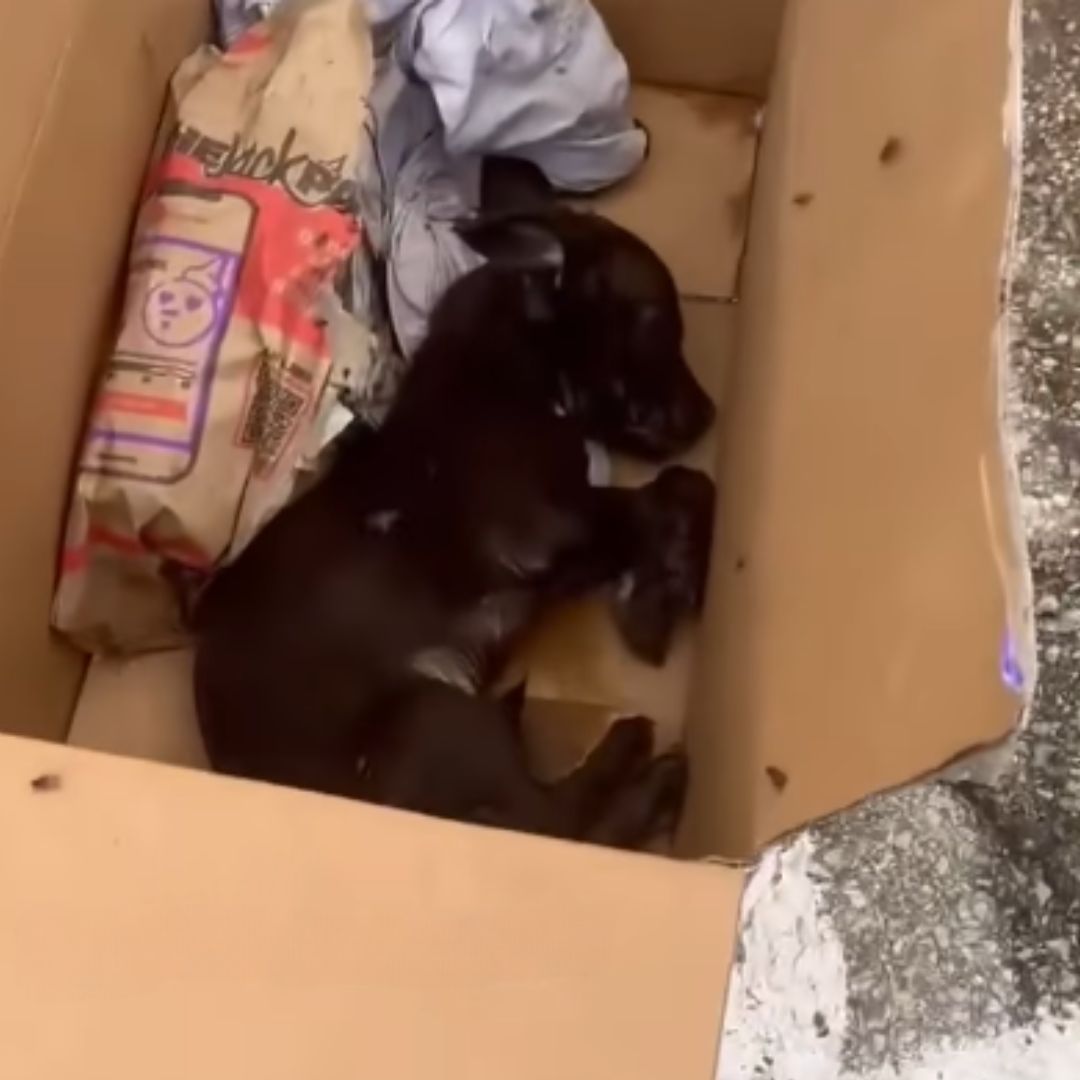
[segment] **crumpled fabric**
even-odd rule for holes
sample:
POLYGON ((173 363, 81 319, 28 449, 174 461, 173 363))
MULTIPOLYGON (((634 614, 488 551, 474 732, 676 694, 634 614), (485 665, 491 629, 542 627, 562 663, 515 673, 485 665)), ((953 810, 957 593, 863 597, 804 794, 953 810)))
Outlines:
POLYGON ((422 0, 411 6, 397 34, 396 47, 403 68, 425 82, 433 92, 445 130, 446 147, 450 154, 507 154, 533 161, 557 189, 582 192, 602 189, 629 175, 642 163, 647 149, 647 135, 635 125, 629 110, 630 79, 626 62, 614 45, 599 14, 587 0, 422 0))
MULTIPOLYGON (((375 147, 359 186, 361 217, 367 224, 372 249, 384 262, 386 304, 399 348, 406 357, 411 356, 423 341, 432 308, 450 284, 484 260, 460 238, 455 225, 478 209, 482 158, 476 154, 453 158, 446 152, 439 113, 430 88, 408 76, 393 53, 377 57, 375 80, 370 99, 369 134, 375 147)), ((359 312, 366 310, 359 296, 352 307, 359 312)), ((357 271, 353 282, 363 282, 364 273, 357 271)))
MULTIPOLYGON (((430 86, 443 124, 446 150, 452 155, 507 153, 534 161, 556 188, 579 192, 601 189, 629 175, 644 160, 648 138, 634 123, 628 108, 630 83, 626 62, 613 43, 599 14, 587 0, 364 0, 368 18, 377 31, 392 27, 395 51, 403 72, 430 86)), ((226 45, 282 0, 217 0, 220 36, 226 45)))
MULTIPOLYGON (((365 0, 374 31, 377 62, 367 130, 374 149, 360 178, 361 211, 372 249, 356 255, 349 305, 370 322, 379 306, 371 255, 378 257, 385 270, 385 303, 400 352, 409 358, 423 340, 434 304, 457 278, 483 261, 458 235, 453 224, 478 209, 481 161, 485 154, 506 154, 534 162, 557 190, 585 192, 604 188, 630 175, 644 160, 648 139, 629 114, 629 69, 589 0, 365 0)), ((221 38, 227 45, 282 0, 217 0, 221 38)), ((392 372, 380 381, 384 391, 394 381, 392 372)))

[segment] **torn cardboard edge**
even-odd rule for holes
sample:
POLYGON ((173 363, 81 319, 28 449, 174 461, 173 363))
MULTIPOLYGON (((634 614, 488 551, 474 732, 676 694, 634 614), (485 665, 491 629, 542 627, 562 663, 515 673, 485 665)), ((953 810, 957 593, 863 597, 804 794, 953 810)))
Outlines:
POLYGON ((1022 0, 1011 0, 1009 23, 1009 54, 1008 87, 1003 108, 1004 151, 1010 166, 1010 188, 1000 266, 1002 289, 1001 311, 994 332, 993 346, 997 360, 995 392, 999 407, 999 454, 1004 478, 1002 520, 997 527, 1001 550, 999 559, 1007 596, 1008 616, 1003 655, 1004 676, 1012 679, 1021 700, 1016 728, 997 743, 975 749, 967 756, 942 768, 941 778, 952 780, 968 779, 991 785, 998 781, 1010 764, 1017 739, 1028 724, 1039 678, 1033 580, 1024 518, 1018 462, 1012 444, 1009 408, 1012 348, 1010 312, 1023 180, 1023 55, 1022 0))
POLYGON ((1012 349, 1010 314, 1023 178, 1023 75, 1022 0, 1011 0, 1009 27, 1009 58, 1008 87, 1003 110, 1005 151, 1009 158, 1011 177, 1000 272, 1003 289, 1000 317, 996 328, 997 382, 1000 422, 999 453, 1005 475, 1003 486, 1006 520, 1007 570, 1009 597, 1009 630, 1016 644, 1017 660, 1022 678, 1024 713, 1021 724, 1026 722, 1038 679, 1033 580, 1024 520, 1018 463, 1011 443, 1008 411, 1012 349))

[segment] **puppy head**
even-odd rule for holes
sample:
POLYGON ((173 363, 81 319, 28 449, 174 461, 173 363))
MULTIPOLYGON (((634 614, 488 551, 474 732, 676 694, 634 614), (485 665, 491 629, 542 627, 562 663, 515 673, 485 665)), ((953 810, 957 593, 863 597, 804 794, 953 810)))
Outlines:
POLYGON ((714 406, 688 367, 683 354, 683 325, 676 285, 666 265, 647 244, 626 230, 597 216, 564 213, 560 218, 568 253, 562 289, 573 330, 584 342, 574 386, 582 398, 579 408, 595 437, 616 449, 651 459, 664 459, 689 448, 713 422, 714 406))
POLYGON ((530 774, 520 734, 523 688, 497 700, 475 697, 455 687, 432 680, 420 679, 410 684, 388 702, 380 717, 363 765, 363 797, 377 803, 454 820, 546 835, 566 835, 570 828, 554 798, 530 774))
POLYGON ((714 406, 687 366, 682 350, 683 327, 676 286, 664 262, 641 239, 601 217, 556 208, 524 214, 487 215, 463 229, 465 239, 496 266, 518 272, 529 297, 529 317, 552 326, 552 364, 558 367, 561 406, 583 423, 589 435, 611 447, 651 459, 663 459, 690 447, 708 428, 714 417, 714 406))

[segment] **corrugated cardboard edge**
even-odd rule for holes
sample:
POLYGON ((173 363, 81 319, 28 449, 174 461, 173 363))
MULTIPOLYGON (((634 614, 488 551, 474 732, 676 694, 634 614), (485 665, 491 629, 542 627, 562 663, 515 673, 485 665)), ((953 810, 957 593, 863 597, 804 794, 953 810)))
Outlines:
POLYGON ((1005 479, 1001 486, 1004 501, 996 524, 991 520, 991 530, 997 540, 1001 572, 1006 591, 1008 620, 1006 649, 1011 649, 1016 668, 1021 706, 1016 729, 999 742, 983 747, 944 767, 935 777, 948 780, 971 779, 991 784, 1003 774, 1013 759, 1017 739, 1027 726, 1038 681, 1038 656, 1033 584, 1022 501, 1022 489, 1008 410, 1012 372, 1012 292, 1023 182, 1024 127, 1023 108, 1024 65, 1023 40, 1023 0, 1011 0, 1009 39, 1010 62, 1008 89, 1003 111, 1004 146, 1010 162, 1010 188, 1000 274, 1002 289, 1000 318, 995 329, 996 374, 999 409, 1000 458, 1005 479))
POLYGON ((996 337, 1001 453, 1006 482, 1004 486, 1007 535, 1004 540, 1008 553, 1008 582, 1010 630, 1014 637, 1019 665, 1023 676, 1023 693, 1026 705, 1032 700, 1038 676, 1036 641, 1033 611, 1033 584, 1023 515, 1019 472, 1010 434, 1008 408, 1012 347, 1010 314, 1023 173, 1023 61, 1022 0, 1012 0, 1010 25, 1010 63, 1008 93, 1004 108, 1004 138, 1011 165, 1011 178, 1001 270, 1003 291, 1001 312, 996 337))

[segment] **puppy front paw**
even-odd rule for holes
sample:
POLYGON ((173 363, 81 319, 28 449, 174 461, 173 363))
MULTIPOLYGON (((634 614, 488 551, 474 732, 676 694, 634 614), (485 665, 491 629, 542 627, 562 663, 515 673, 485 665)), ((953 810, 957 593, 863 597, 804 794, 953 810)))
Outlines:
POLYGON ((613 615, 624 641, 636 656, 656 666, 666 660, 679 620, 698 614, 703 606, 709 566, 715 507, 715 486, 703 472, 676 465, 664 470, 642 493, 641 521, 642 542, 638 560, 619 582, 613 602, 613 615))

